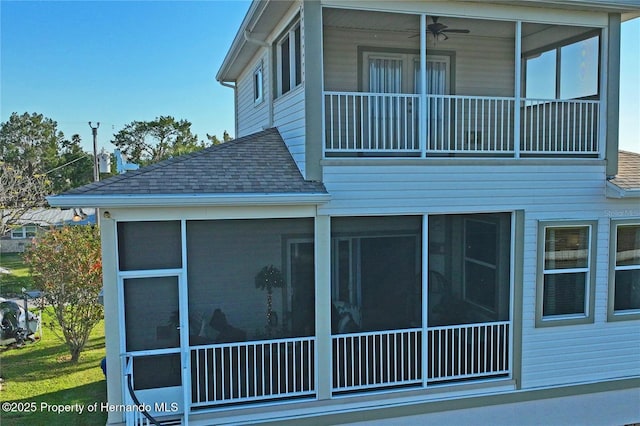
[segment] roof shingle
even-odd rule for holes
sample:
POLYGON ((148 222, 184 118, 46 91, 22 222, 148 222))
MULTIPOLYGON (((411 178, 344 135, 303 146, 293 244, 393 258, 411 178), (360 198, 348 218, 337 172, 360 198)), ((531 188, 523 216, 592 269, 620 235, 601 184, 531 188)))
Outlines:
POLYGON ((272 128, 193 153, 166 160, 143 168, 67 191, 59 196, 76 195, 85 195, 90 196, 111 195, 212 194, 308 194, 312 193, 327 194, 323 183, 305 180, 297 167, 277 129, 272 128))
POLYGON ((626 151, 619 151, 618 162, 618 172, 616 176, 610 180, 611 183, 624 190, 640 189, 640 154, 626 151))

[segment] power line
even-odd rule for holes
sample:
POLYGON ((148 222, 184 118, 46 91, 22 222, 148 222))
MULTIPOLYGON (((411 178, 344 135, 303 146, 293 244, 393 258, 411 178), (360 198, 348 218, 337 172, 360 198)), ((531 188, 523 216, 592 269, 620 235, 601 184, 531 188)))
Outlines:
POLYGON ((52 172, 67 166, 76 162, 88 156, 92 156, 93 155, 89 153, 85 153, 84 155, 77 158, 55 168, 48 171, 43 174, 48 174, 52 172))

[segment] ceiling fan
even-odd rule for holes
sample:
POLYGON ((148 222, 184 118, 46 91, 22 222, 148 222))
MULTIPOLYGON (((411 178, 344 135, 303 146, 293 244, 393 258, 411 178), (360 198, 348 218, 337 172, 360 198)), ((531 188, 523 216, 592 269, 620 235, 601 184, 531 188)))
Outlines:
MULTIPOLYGON (((435 40, 446 40, 449 38, 447 33, 454 33, 467 34, 471 31, 467 29, 451 29, 446 25, 438 22, 439 18, 438 16, 431 16, 433 23, 427 25, 427 32, 432 34, 435 40)), ((409 37, 412 38, 417 37, 421 34, 416 34, 409 37)))

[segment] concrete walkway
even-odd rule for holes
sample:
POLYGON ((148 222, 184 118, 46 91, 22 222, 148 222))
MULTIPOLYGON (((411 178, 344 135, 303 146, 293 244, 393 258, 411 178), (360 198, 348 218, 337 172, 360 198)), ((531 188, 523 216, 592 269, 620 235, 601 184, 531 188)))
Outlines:
POLYGON ((499 405, 403 417, 390 419, 351 423, 351 425, 388 426, 440 425, 453 426, 568 426, 619 426, 635 424, 640 424, 640 389, 614 391, 590 394, 499 405))

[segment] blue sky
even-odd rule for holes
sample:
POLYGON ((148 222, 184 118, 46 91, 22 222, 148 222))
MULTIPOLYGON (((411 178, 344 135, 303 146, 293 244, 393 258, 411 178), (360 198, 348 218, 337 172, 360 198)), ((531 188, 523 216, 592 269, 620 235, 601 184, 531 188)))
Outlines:
MULTIPOLYGON (((225 129, 233 135, 233 91, 215 82, 215 75, 249 6, 250 1, 66 1, 2 1, 0 5, 0 71, 0 120, 5 122, 12 112, 39 112, 57 121, 59 128, 69 137, 76 132, 81 135, 85 149, 90 150, 91 134, 88 121, 100 121, 99 146, 111 151, 113 147, 109 142, 114 132, 133 120, 151 120, 160 115, 171 115, 178 119, 187 119, 193 123, 192 131, 205 140, 205 133, 221 135, 225 129)), ((623 24, 621 92, 621 148, 640 152, 640 18, 623 24)))

